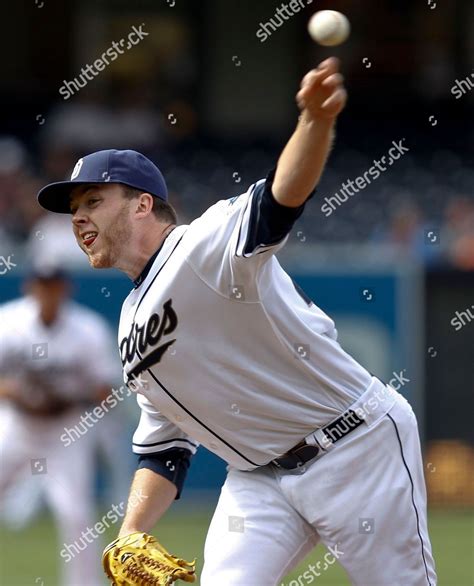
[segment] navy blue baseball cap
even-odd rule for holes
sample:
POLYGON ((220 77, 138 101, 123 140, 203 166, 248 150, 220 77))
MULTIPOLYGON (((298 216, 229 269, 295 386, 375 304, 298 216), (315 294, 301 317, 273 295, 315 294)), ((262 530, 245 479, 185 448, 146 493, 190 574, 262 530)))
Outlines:
POLYGON ((110 149, 95 152, 79 159, 74 168, 69 181, 56 182, 47 185, 38 192, 38 202, 44 208, 50 211, 60 213, 70 213, 70 194, 77 185, 104 183, 120 183, 143 191, 157 197, 166 202, 168 198, 167 187, 163 176, 158 167, 142 154, 133 150, 118 150, 110 149))
POLYGON ((59 266, 35 266, 31 267, 29 272, 27 275, 27 279, 31 281, 36 281, 36 280, 44 282, 61 281, 69 281, 70 277, 66 270, 59 266))

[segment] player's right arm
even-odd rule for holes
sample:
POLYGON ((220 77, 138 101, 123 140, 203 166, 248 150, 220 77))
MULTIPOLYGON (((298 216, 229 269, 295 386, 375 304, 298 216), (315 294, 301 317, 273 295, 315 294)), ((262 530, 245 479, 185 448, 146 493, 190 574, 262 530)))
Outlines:
POLYGON ((136 585, 143 584, 173 584, 178 580, 192 582, 196 581, 195 561, 190 562, 170 554, 150 532, 158 521, 174 500, 177 489, 167 480, 149 470, 138 470, 132 485, 126 517, 118 537, 105 548, 102 558, 103 568, 112 584, 136 585))
POLYGON ((177 495, 177 487, 170 480, 148 468, 143 468, 136 471, 131 487, 127 510, 122 526, 119 533, 119 538, 134 532, 141 532, 150 533, 155 525, 172 504, 177 495))
POLYGON ((176 499, 180 497, 192 456, 196 452, 198 444, 162 415, 144 395, 138 393, 137 400, 141 409, 140 421, 133 437, 133 451, 139 455, 139 464, 131 488, 125 517, 119 535, 123 536, 135 532, 149 532, 176 499))
POLYGON ((197 450, 197 443, 188 438, 186 434, 164 417, 144 395, 138 394, 137 399, 141 409, 141 418, 132 440, 134 452, 140 454, 140 462, 131 487, 126 514, 118 537, 105 548, 102 558, 103 568, 112 584, 170 584, 179 579, 189 582, 195 582, 195 562, 188 562, 170 554, 151 533, 155 525, 179 495, 185 478, 191 455, 197 450))

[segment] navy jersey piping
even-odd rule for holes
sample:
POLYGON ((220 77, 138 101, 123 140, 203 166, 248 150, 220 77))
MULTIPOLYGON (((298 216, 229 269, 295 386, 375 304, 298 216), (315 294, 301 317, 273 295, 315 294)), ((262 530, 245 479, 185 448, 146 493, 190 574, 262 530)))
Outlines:
POLYGON ((145 279, 149 273, 156 258, 161 250, 163 246, 165 241, 163 241, 160 246, 147 262, 144 268, 138 277, 134 281, 133 279, 134 289, 138 288, 145 279))
MULTIPOLYGON (((172 395, 156 377, 149 367, 147 371, 167 395, 201 426, 205 428, 207 431, 249 463, 256 467, 260 466, 246 457, 203 423, 191 412, 172 395)), ((166 260, 157 272, 146 290, 140 299, 137 305, 132 323, 135 324, 135 317, 141 303, 147 294, 150 288, 161 271, 172 255, 184 236, 184 233, 178 241, 166 260)), ((144 359, 137 350, 137 356, 142 360, 144 359)), ((128 379, 128 372, 127 377, 128 379)))
POLYGON ((133 445, 139 447, 152 447, 168 443, 173 443, 171 442, 178 441, 185 442, 191 445, 195 448, 199 447, 196 444, 189 440, 185 438, 172 438, 172 439, 151 443, 145 444, 141 444, 133 442, 132 446, 133 445))
POLYGON ((156 274, 143 294, 138 303, 132 321, 132 325, 135 325, 135 320, 136 314, 143 300, 147 294, 150 288, 153 284, 159 274, 169 260, 179 244, 184 236, 184 233, 183 233, 176 244, 166 260, 165 260, 163 264, 157 272, 156 274))
POLYGON ((420 540, 422 557, 424 565, 427 581, 429 586, 432 586, 430 581, 429 576, 427 565, 425 557, 424 550, 425 549, 423 539, 420 532, 419 525, 419 516, 417 508, 414 499, 414 485, 412 477, 408 466, 405 459, 402 445, 401 440, 396 423, 389 413, 387 415, 392 422, 396 433, 400 449, 402 460, 410 481, 411 487, 411 498, 413 506, 415 512, 416 520, 417 532, 420 540))
MULTIPOLYGON (((261 465, 256 463, 255 463, 244 455, 222 438, 204 423, 201 421, 170 392, 157 378, 152 371, 148 367, 147 371, 155 381, 168 396, 196 422, 229 448, 249 463, 257 467, 261 465)), ((139 358, 143 360, 143 358, 138 351, 137 354, 139 358)))

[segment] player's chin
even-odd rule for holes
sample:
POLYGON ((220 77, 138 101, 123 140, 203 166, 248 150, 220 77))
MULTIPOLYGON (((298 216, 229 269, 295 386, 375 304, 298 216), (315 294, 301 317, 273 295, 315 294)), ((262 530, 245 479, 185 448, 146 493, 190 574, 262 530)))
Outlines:
POLYGON ((93 257, 93 258, 89 257, 89 261, 92 268, 97 269, 113 268, 114 265, 108 260, 106 259, 93 257))
POLYGON ((111 268, 114 266, 109 255, 101 254, 97 254, 99 253, 94 254, 89 252, 88 255, 90 264, 94 269, 111 268))

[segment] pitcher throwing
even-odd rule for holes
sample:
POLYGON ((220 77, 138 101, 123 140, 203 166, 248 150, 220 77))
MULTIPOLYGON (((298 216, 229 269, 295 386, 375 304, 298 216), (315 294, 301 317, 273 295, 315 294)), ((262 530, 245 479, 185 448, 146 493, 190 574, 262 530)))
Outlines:
POLYGON ((104 566, 111 580, 118 584, 141 584, 140 580, 155 578, 162 585, 179 579, 194 580, 194 565, 169 555, 148 533, 181 492, 192 454, 200 443, 229 463, 228 472, 207 536, 201 586, 275 586, 321 541, 335 553, 355 586, 435 586, 436 578, 427 527, 425 487, 416 418, 404 397, 369 373, 339 346, 334 322, 296 287, 275 257, 289 233, 317 186, 333 141, 335 120, 347 101, 337 60, 331 57, 305 76, 296 99, 302 115, 274 170, 238 197, 219 201, 189 225, 177 226, 176 214, 168 202, 166 184, 156 165, 135 151, 100 151, 78 160, 70 181, 48 185, 39 192, 39 203, 48 210, 70 214, 78 243, 95 268, 117 267, 133 280, 134 287, 124 303, 119 328, 119 344, 125 379, 136 392, 142 415, 132 443, 140 463, 131 488, 149 496, 137 506, 129 507, 118 539, 104 553, 104 566))

